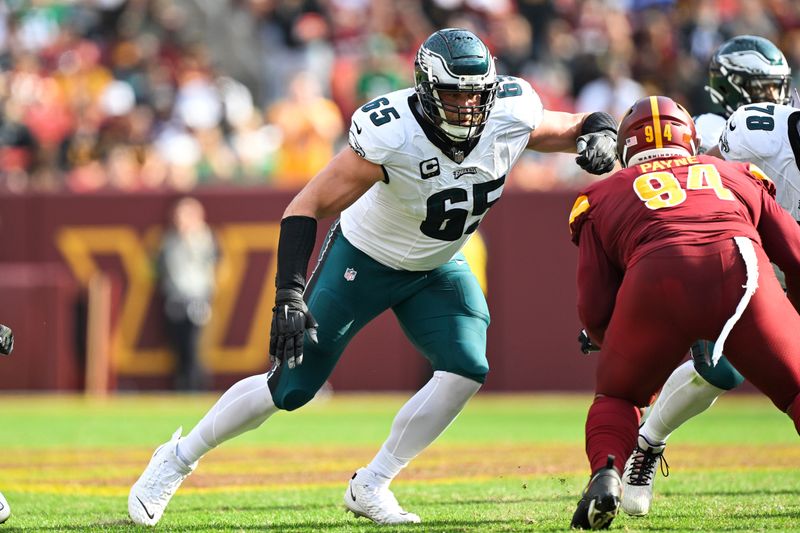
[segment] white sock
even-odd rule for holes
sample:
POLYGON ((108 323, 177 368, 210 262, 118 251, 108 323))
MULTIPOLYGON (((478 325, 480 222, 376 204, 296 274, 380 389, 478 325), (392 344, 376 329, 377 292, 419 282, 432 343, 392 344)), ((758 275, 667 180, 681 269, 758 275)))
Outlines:
POLYGON ((188 435, 180 440, 176 451, 178 457, 187 464, 193 463, 214 447, 244 432, 258 427, 270 416, 278 410, 272 399, 266 374, 247 377, 236 383, 223 394, 217 402, 192 430, 188 435))
POLYGON ((479 389, 481 384, 471 379, 444 371, 436 371, 430 381, 421 389, 403 406, 394 419, 389 437, 367 468, 388 484, 411 460, 428 446, 452 423, 468 401, 479 389))
POLYGON ((681 365, 672 373, 663 387, 657 399, 650 408, 646 419, 639 432, 651 443, 656 444, 666 442, 672 432, 687 421, 710 407, 725 390, 708 383, 694 368, 694 363, 690 360, 681 365))

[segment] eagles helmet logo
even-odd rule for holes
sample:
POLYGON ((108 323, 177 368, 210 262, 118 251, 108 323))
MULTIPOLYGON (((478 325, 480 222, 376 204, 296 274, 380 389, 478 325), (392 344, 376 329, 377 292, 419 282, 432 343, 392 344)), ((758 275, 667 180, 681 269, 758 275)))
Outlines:
POLYGON ((349 144, 352 150, 361 157, 365 158, 366 155, 364 150, 358 142, 355 136, 351 131, 349 137, 348 135, 349 144))

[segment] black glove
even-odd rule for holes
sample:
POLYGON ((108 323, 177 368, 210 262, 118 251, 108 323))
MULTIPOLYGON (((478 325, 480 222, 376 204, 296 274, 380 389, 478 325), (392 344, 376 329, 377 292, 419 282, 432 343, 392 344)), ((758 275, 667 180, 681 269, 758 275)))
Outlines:
POLYGON ((0 324, 0 354, 4 355, 8 355, 12 352, 14 344, 14 340, 12 330, 8 327, 4 325, 0 324))
POLYGON ((599 351, 599 348, 593 344, 587 333, 585 329, 582 329, 579 334, 578 339, 580 346, 581 352, 585 354, 590 354, 588 353, 599 351))
POLYGON ((271 363, 277 360, 281 362, 285 361, 290 369, 303 363, 303 351, 304 335, 307 329, 312 342, 317 343, 317 329, 318 325, 305 304, 302 293, 295 289, 277 289, 270 335, 270 343, 269 350, 271 363))
POLYGON ((602 130, 598 132, 588 133, 580 136, 576 139, 578 155, 576 162, 581 168, 590 173, 598 175, 606 173, 612 170, 617 158, 616 150, 617 144, 616 133, 608 130, 602 130))

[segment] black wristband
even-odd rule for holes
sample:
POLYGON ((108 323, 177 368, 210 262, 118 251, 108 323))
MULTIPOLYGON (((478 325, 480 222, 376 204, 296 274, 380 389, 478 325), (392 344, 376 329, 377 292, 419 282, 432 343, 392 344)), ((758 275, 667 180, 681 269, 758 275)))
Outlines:
POLYGON ((313 251, 316 239, 317 221, 313 218, 305 216, 290 216, 282 219, 278 248, 276 287, 280 289, 296 289, 303 292, 306 282, 306 273, 311 255, 313 251))
POLYGON ((609 113, 603 112, 593 112, 584 119, 581 128, 581 135, 599 132, 605 130, 612 132, 616 135, 617 129, 617 124, 614 118, 609 113))

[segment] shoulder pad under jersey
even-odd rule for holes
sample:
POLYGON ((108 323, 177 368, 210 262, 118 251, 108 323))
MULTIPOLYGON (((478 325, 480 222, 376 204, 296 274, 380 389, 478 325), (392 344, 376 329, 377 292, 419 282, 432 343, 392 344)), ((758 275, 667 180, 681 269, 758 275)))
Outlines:
POLYGON ((720 136, 725 126, 725 120, 722 116, 710 113, 707 113, 694 118, 696 128, 698 144, 698 154, 703 154, 718 144, 720 136))
POLYGON ((490 120, 497 121, 499 129, 508 128, 519 128, 531 131, 541 123, 544 109, 540 97, 526 80, 511 76, 499 76, 495 106, 490 120))
POLYGON ((776 154, 782 145, 782 137, 785 133, 785 128, 776 127, 779 119, 775 115, 777 110, 789 106, 782 106, 774 104, 759 104, 740 107, 729 118, 719 142, 720 152, 726 160, 743 161, 751 161, 754 157, 764 159, 776 154))
POLYGON ((348 141, 350 146, 358 155, 375 164, 382 165, 389 159, 390 154, 401 149, 406 139, 406 122, 415 120, 409 108, 408 98, 415 93, 412 87, 390 93, 371 100, 362 106, 353 113, 348 134, 348 141))

